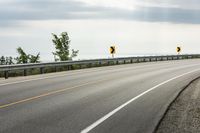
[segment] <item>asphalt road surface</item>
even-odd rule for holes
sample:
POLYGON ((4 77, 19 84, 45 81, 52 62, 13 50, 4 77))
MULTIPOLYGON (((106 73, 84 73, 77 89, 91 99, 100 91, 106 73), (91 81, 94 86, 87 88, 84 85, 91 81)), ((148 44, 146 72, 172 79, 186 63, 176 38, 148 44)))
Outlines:
POLYGON ((13 78, 6 80, 0 79, 0 133, 80 133, 78 132, 87 133, 89 132, 94 133, 149 133, 153 132, 155 127, 169 104, 181 89, 182 89, 192 80, 200 76, 200 59, 195 59, 191 60, 173 61, 154 62, 133 64, 113 66, 87 69, 57 73, 25 77, 13 78))

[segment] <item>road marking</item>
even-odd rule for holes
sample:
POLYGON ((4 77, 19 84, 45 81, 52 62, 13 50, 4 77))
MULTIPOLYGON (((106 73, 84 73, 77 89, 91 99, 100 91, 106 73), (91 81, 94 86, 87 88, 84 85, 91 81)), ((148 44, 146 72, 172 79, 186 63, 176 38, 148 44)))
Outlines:
MULTIPOLYGON (((14 102, 2 105, 0 105, 0 109, 3 108, 18 104, 30 101, 41 98, 47 96, 62 92, 72 89, 88 85, 90 85, 98 83, 109 80, 107 79, 104 79, 100 80, 91 82, 87 82, 83 84, 67 88, 54 91, 52 91, 38 95, 39 96, 35 96, 28 98, 27 98, 14 102)), ((191 66, 196 66, 197 65, 193 65, 191 66)), ((188 65, 190 66, 192 65, 188 65)))
MULTIPOLYGON (((38 95, 39 96, 35 96, 28 98, 27 98, 14 102, 2 105, 0 105, 0 109, 3 108, 18 104, 23 103, 29 101, 30 101, 41 98, 47 96, 62 92, 72 89, 80 87, 87 85, 90 85, 105 81, 109 80, 107 79, 102 79, 102 80, 91 82, 87 82, 83 84, 67 88, 54 91, 52 91, 38 95)), ((195 65, 188 65, 191 66, 197 66, 195 65)), ((193 70, 195 71, 199 70, 198 68, 197 70, 193 70)), ((194 71, 189 72, 191 73, 194 71)))
MULTIPOLYGON (((40 80, 47 79, 55 78, 59 77, 70 76, 77 74, 83 73, 83 72, 83 71, 79 70, 75 72, 68 74, 70 73, 65 74, 61 74, 50 76, 43 77, 39 78, 31 79, 20 81, 12 82, 8 83, 4 83, 0 84, 0 86, 4 86, 9 85, 22 83, 27 82, 40 80)), ((133 69, 135 69, 148 66, 153 66, 158 64, 155 64, 151 65, 153 64, 149 65, 137 66, 133 69)), ((100 68, 94 68, 93 71, 92 70, 84 71, 84 72, 95 72, 96 70, 98 73, 98 69, 100 68)), ((124 69, 124 68, 120 68, 116 70, 123 69, 124 69)), ((114 66, 107 66, 110 67, 116 67, 114 66)), ((129 68, 131 67, 127 67, 125 69, 129 68)), ((112 70, 114 69, 110 69, 108 70, 112 70)))
POLYGON ((21 100, 14 102, 3 105, 0 105, 0 109, 8 107, 14 105, 30 101, 34 100, 47 96, 62 92, 76 88, 84 86, 89 85, 95 84, 103 81, 107 81, 109 79, 105 79, 101 80, 92 82, 89 82, 79 85, 67 88, 54 91, 49 92, 36 96, 35 96, 21 100))
POLYGON ((81 133, 87 133, 89 132, 100 124, 113 115, 126 106, 132 102, 136 100, 144 95, 157 88, 171 81, 181 77, 189 74, 200 70, 200 69, 196 69, 196 70, 191 71, 178 76, 174 77, 159 84, 151 88, 135 97, 123 104, 107 114, 106 115, 99 119, 95 122, 81 131, 81 133))

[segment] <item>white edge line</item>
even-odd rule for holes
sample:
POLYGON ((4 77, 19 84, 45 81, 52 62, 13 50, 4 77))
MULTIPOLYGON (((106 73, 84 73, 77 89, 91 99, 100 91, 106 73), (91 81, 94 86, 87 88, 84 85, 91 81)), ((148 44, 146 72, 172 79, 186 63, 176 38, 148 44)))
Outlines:
POLYGON ((159 87, 160 86, 161 86, 173 80, 181 77, 186 75, 200 70, 200 69, 196 69, 196 70, 191 71, 175 77, 165 81, 151 88, 135 97, 123 104, 107 114, 92 124, 81 131, 81 133, 87 133, 96 127, 110 117, 126 106, 137 99, 151 91, 159 87))

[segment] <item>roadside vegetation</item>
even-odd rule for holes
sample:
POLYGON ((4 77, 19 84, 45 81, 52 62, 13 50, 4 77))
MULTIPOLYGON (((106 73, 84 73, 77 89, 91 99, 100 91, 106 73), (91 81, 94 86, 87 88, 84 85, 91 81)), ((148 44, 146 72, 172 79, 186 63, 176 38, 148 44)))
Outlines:
POLYGON ((52 41, 55 47, 56 51, 54 52, 53 53, 55 61, 64 61, 71 60, 75 57, 77 56, 79 51, 77 50, 72 49, 71 53, 70 50, 70 44, 71 40, 70 40, 67 32, 63 32, 59 35, 61 36, 57 36, 56 34, 52 34, 53 36, 53 37, 52 41))
MULTIPOLYGON (((55 50, 56 51, 52 52, 54 56, 54 60, 57 61, 64 61, 71 60, 78 55, 79 50, 76 50, 72 49, 71 53, 70 50, 70 43, 71 41, 69 37, 67 32, 62 32, 59 36, 53 33, 52 34, 53 38, 52 40, 54 47, 55 45, 55 50)), ((40 53, 39 53, 35 55, 29 54, 24 51, 22 47, 18 47, 16 50, 18 54, 18 56, 17 57, 5 56, 0 56, 0 65, 5 65, 20 64, 33 63, 37 63, 41 62, 40 57, 40 53)))
MULTIPOLYGON (((70 52, 70 45, 71 41, 67 32, 63 32, 59 35, 55 35, 57 34, 52 33, 52 38, 53 36, 52 42, 56 50, 51 53, 54 55, 54 60, 57 61, 66 61, 71 60, 78 55, 79 50, 74 50, 73 48, 70 52)), ((22 47, 18 47, 16 50, 16 51, 18 55, 17 57, 7 56, 0 56, 0 65, 7 65, 20 64, 35 63, 39 63, 41 62, 40 58, 41 60, 40 52, 39 52, 35 55, 30 54, 25 51, 22 47)), ((44 71, 48 72, 63 71, 68 69, 70 68, 63 67, 59 67, 61 68, 57 68, 56 70, 51 68, 48 68, 44 71)), ((32 75, 40 73, 40 70, 36 69, 32 70, 27 72, 27 73, 32 75)), ((12 76, 19 76, 23 75, 21 71, 18 71, 14 73, 10 72, 9 75, 12 76)), ((4 73, 0 72, 0 77, 3 77, 4 73)), ((73 66, 73 69, 75 69, 79 66, 73 66)))

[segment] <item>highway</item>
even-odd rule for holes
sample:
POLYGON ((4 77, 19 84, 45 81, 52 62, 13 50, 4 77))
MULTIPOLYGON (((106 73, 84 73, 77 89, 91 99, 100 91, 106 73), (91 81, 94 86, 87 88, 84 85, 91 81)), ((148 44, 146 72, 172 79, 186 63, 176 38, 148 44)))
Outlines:
POLYGON ((153 132, 155 128, 167 107, 177 94, 190 82, 194 79, 200 76, 200 59, 192 59, 190 60, 152 62, 131 64, 94 68, 63 72, 32 76, 13 78, 7 80, 1 79, 0 82, 0 133, 84 133, 149 133, 153 132))

